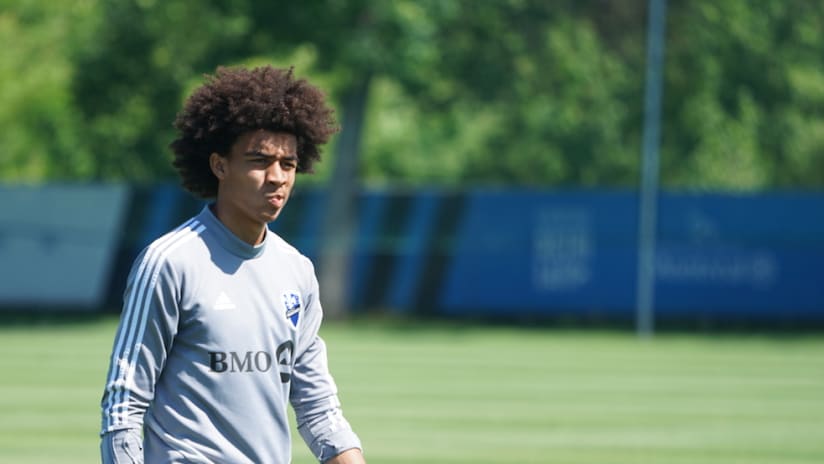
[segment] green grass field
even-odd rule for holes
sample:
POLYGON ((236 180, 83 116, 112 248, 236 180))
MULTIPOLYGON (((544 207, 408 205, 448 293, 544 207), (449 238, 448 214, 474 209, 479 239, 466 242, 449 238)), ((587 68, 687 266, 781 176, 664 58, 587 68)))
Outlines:
MULTIPOLYGON (((422 325, 368 323, 325 326, 322 332, 330 347, 330 363, 340 388, 345 412, 362 437, 370 463, 572 463, 584 464, 633 463, 706 463, 824 463, 824 338, 819 336, 663 335, 647 341, 637 340, 632 333, 422 325)), ((116 321, 112 318, 73 323, 0 325, 0 463, 86 463, 98 461, 99 401, 116 321)), ((314 462, 297 437, 294 463, 314 462)))

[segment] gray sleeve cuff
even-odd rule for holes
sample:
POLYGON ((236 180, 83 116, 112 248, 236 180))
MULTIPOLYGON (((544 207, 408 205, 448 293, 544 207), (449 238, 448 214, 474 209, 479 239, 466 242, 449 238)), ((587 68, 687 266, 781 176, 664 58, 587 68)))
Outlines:
POLYGON ((355 448, 362 449, 361 443, 348 422, 343 416, 339 407, 336 407, 315 415, 298 426, 298 430, 303 439, 319 462, 324 462, 347 450, 355 448))
POLYGON ((142 464, 144 463, 142 438, 138 429, 121 429, 115 431, 104 433, 101 438, 101 459, 103 464, 142 464))

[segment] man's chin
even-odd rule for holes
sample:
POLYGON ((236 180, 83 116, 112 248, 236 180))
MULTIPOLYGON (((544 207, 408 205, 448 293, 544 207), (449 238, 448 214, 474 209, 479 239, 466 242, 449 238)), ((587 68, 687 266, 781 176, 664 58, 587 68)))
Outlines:
POLYGON ((279 216, 282 210, 283 209, 278 209, 275 211, 269 211, 262 213, 262 218, 266 223, 270 223, 276 220, 279 216))

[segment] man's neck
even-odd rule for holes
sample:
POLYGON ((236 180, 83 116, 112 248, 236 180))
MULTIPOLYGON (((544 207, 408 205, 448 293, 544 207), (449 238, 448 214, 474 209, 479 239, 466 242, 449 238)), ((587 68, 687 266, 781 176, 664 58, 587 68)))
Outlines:
POLYGON ((211 204, 210 209, 217 219, 230 231, 241 240, 251 245, 258 245, 264 240, 266 231, 266 225, 246 220, 242 216, 235 214, 231 214, 230 208, 221 207, 218 202, 211 204))

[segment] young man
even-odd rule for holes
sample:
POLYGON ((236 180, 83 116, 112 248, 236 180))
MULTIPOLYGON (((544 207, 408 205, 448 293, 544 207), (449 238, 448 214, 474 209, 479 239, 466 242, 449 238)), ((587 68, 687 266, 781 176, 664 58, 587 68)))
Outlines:
POLYGON ((103 400, 101 455, 104 463, 289 463, 292 455, 286 403, 294 408, 300 434, 321 463, 364 464, 360 442, 341 412, 335 384, 328 370, 325 345, 318 335, 321 318, 318 285, 311 262, 266 226, 278 217, 290 196, 297 172, 309 172, 320 156, 319 148, 338 129, 320 91, 303 80, 294 80, 292 72, 266 67, 251 69, 220 69, 188 99, 175 124, 180 136, 171 145, 184 188, 199 196, 215 200, 178 228, 153 242, 135 261, 127 283, 121 320, 115 339, 103 400))

